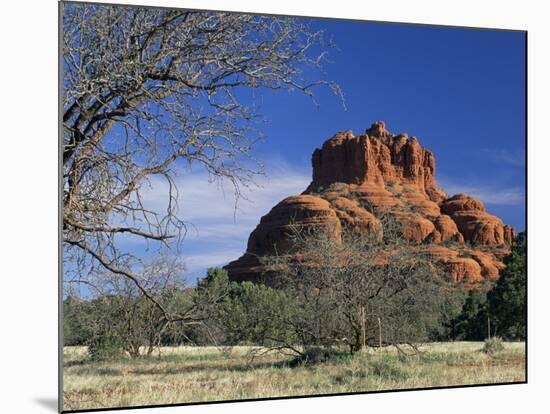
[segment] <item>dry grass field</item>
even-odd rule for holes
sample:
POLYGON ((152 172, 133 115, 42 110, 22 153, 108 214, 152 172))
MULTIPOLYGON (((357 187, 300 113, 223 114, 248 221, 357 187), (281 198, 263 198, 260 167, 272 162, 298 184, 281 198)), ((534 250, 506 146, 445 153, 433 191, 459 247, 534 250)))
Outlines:
POLYGON ((129 358, 115 361, 93 362, 88 359, 85 347, 64 347, 64 410, 78 409, 225 400, 356 392, 476 384, 525 381, 525 343, 506 343, 503 351, 490 355, 482 352, 483 342, 455 342, 423 345, 419 355, 403 356, 392 350, 374 351, 319 364, 291 366, 291 358, 280 354, 257 357, 251 362, 249 358, 250 347, 237 347, 222 350, 214 347, 162 347, 154 357, 133 360, 129 358))

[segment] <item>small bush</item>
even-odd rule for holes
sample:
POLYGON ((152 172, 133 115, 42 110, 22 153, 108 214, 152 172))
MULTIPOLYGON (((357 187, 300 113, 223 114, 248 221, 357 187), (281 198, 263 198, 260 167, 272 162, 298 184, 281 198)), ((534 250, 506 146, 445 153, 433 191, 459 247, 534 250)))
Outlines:
POLYGON ((124 355, 123 343, 122 340, 115 335, 102 335, 92 338, 88 346, 88 350, 90 358, 95 361, 110 360, 119 358, 124 355))
POLYGON ((410 376, 408 372, 399 366, 399 363, 393 360, 385 359, 373 359, 369 364, 372 374, 382 378, 388 380, 402 381, 408 379, 410 376))
POLYGON ((327 362, 334 361, 343 361, 351 359, 352 355, 349 353, 335 350, 330 348, 317 347, 313 347, 306 350, 303 354, 298 356, 288 363, 292 367, 300 365, 307 365, 327 362))
POLYGON ((363 369, 351 370, 353 369, 346 369, 340 374, 333 377, 335 383, 340 384, 349 384, 356 380, 361 380, 368 377, 368 372, 363 369))
POLYGON ((492 355, 505 349, 501 338, 497 337, 493 337, 495 338, 486 339, 484 344, 483 351, 487 354, 492 355))
POLYGON ((344 195, 348 195, 349 193, 349 187, 347 184, 340 182, 334 182, 325 190, 328 192, 335 192, 340 193, 344 195))
POLYGON ((457 234, 453 234, 449 239, 444 241, 443 243, 446 247, 450 247, 455 246, 459 241, 458 236, 457 234))
POLYGON ((360 199, 359 202, 360 206, 372 214, 374 214, 374 208, 370 202, 368 200, 364 199, 360 199))

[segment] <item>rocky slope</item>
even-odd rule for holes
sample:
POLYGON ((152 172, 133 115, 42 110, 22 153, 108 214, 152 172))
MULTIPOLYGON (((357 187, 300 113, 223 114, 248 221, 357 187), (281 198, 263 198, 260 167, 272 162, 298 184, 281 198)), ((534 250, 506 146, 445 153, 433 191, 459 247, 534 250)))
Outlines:
POLYGON ((314 151, 312 156, 313 174, 312 182, 302 194, 285 198, 263 217, 249 238, 246 254, 226 266, 232 281, 256 280, 263 271, 260 257, 275 253, 282 254, 290 248, 289 227, 295 225, 307 227, 323 225, 332 238, 339 238, 344 227, 357 231, 380 231, 382 226, 376 216, 386 212, 395 217, 402 225, 404 237, 417 248, 429 254, 434 260, 443 262, 455 281, 462 281, 472 288, 487 280, 495 280, 503 267, 502 260, 514 236, 513 228, 504 224, 499 218, 488 213, 482 202, 465 194, 458 194, 449 198, 437 185, 435 178, 435 158, 429 150, 421 147, 417 139, 404 134, 394 135, 387 131, 383 122, 376 122, 362 135, 354 136, 351 131, 339 132, 314 151))

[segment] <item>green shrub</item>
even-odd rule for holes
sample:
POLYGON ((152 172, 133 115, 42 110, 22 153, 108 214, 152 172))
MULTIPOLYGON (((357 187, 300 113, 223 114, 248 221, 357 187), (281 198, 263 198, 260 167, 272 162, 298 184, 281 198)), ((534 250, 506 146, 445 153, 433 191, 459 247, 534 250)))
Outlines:
POLYGON ((95 361, 110 360, 122 357, 124 353, 123 341, 116 334, 102 334, 91 339, 88 348, 90 358, 95 361))
MULTIPOLYGON (((450 330, 450 337, 455 340, 479 341, 487 337, 488 319, 490 320, 491 332, 498 330, 500 337, 506 340, 524 340, 526 336, 526 235, 522 232, 516 238, 512 247, 512 251, 503 260, 506 268, 500 271, 499 279, 493 287, 489 284, 478 291, 471 291, 463 304, 462 311, 458 316, 449 322, 450 330)), ((463 250, 462 255, 467 257, 472 255, 463 250)), ((472 246, 466 242, 466 246, 472 246)))
POLYGON ((347 184, 340 182, 334 182, 324 191, 331 192, 335 192, 340 193, 343 195, 348 195, 349 193, 349 187, 347 184))
POLYGON ((492 355, 505 349, 501 338, 497 337, 492 337, 494 338, 486 339, 484 344, 483 351, 487 354, 492 355))
POLYGON ((368 377, 368 372, 364 369, 355 369, 357 370, 350 369, 346 369, 341 373, 333 377, 335 383, 340 384, 349 384, 356 380, 361 380, 368 377))
POLYGON ((527 247, 526 234, 522 232, 518 234, 511 249, 511 253, 506 256, 503 261, 506 266, 500 273, 499 279, 493 289, 487 293, 488 312, 491 316, 492 321, 498 329, 502 338, 509 340, 524 340, 526 337, 526 322, 527 318, 526 299, 526 284, 527 264, 526 251, 527 247))
POLYGON ((443 244, 447 247, 451 247, 456 245, 459 241, 458 235, 457 234, 453 234, 449 239, 444 241, 443 244))
POLYGON ((360 199, 359 202, 360 206, 372 214, 374 214, 374 208, 370 202, 368 200, 364 199, 360 199))
POLYGON ((351 354, 347 352, 338 351, 334 349, 330 348, 316 347, 312 347, 305 350, 303 354, 298 356, 290 361, 289 365, 293 367, 300 365, 307 365, 327 362, 334 361, 343 361, 348 360, 352 358, 351 354))
POLYGON ((402 381, 407 379, 411 376, 407 371, 399 366, 399 362, 389 359, 383 358, 385 359, 374 359, 371 361, 369 363, 370 370, 373 375, 378 376, 382 378, 387 380, 391 380, 402 381))

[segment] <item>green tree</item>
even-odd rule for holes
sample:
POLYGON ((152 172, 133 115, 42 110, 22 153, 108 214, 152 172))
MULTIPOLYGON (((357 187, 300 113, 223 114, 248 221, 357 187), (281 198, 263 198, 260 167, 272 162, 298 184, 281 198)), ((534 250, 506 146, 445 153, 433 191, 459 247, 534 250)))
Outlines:
POLYGON ((294 305, 294 301, 284 291, 271 288, 262 284, 229 282, 227 272, 220 268, 209 268, 205 277, 198 283, 195 299, 199 308, 205 316, 205 322, 195 333, 197 339, 220 345, 227 345, 250 344, 286 348, 296 341, 288 322, 300 312, 294 305))
POLYGON ((272 347, 282 347, 287 348, 297 340, 289 322, 299 315, 299 309, 296 308, 295 303, 284 291, 274 289, 264 285, 250 282, 242 283, 231 283, 230 294, 225 306, 222 310, 228 333, 226 343, 234 345, 241 343, 246 343, 272 347))
POLYGON ((68 295, 66 299, 63 302, 63 328, 64 346, 80 346, 87 345, 89 340, 92 335, 92 328, 94 319, 94 315, 91 311, 91 305, 89 301, 79 299, 74 296, 68 295))
POLYGON ((506 267, 501 273, 498 281, 493 289, 487 294, 488 312, 490 318, 495 327, 496 333, 501 336, 508 339, 525 339, 526 335, 526 321, 527 317, 526 300, 526 251, 527 245, 525 232, 520 232, 516 238, 512 247, 510 254, 505 257, 504 262, 506 267))
POLYGON ((476 290, 468 292, 460 313, 457 317, 450 322, 450 337, 456 340, 461 340, 480 341, 486 339, 488 334, 487 323, 487 296, 485 292, 476 290))
POLYGON ((525 339, 526 333, 526 235, 522 232, 516 238, 510 252, 504 259, 505 268, 500 273, 500 277, 494 286, 486 294, 482 291, 470 291, 464 303, 460 315, 451 321, 450 326, 452 339, 473 340, 482 340, 492 336, 500 336, 506 339, 525 339))

